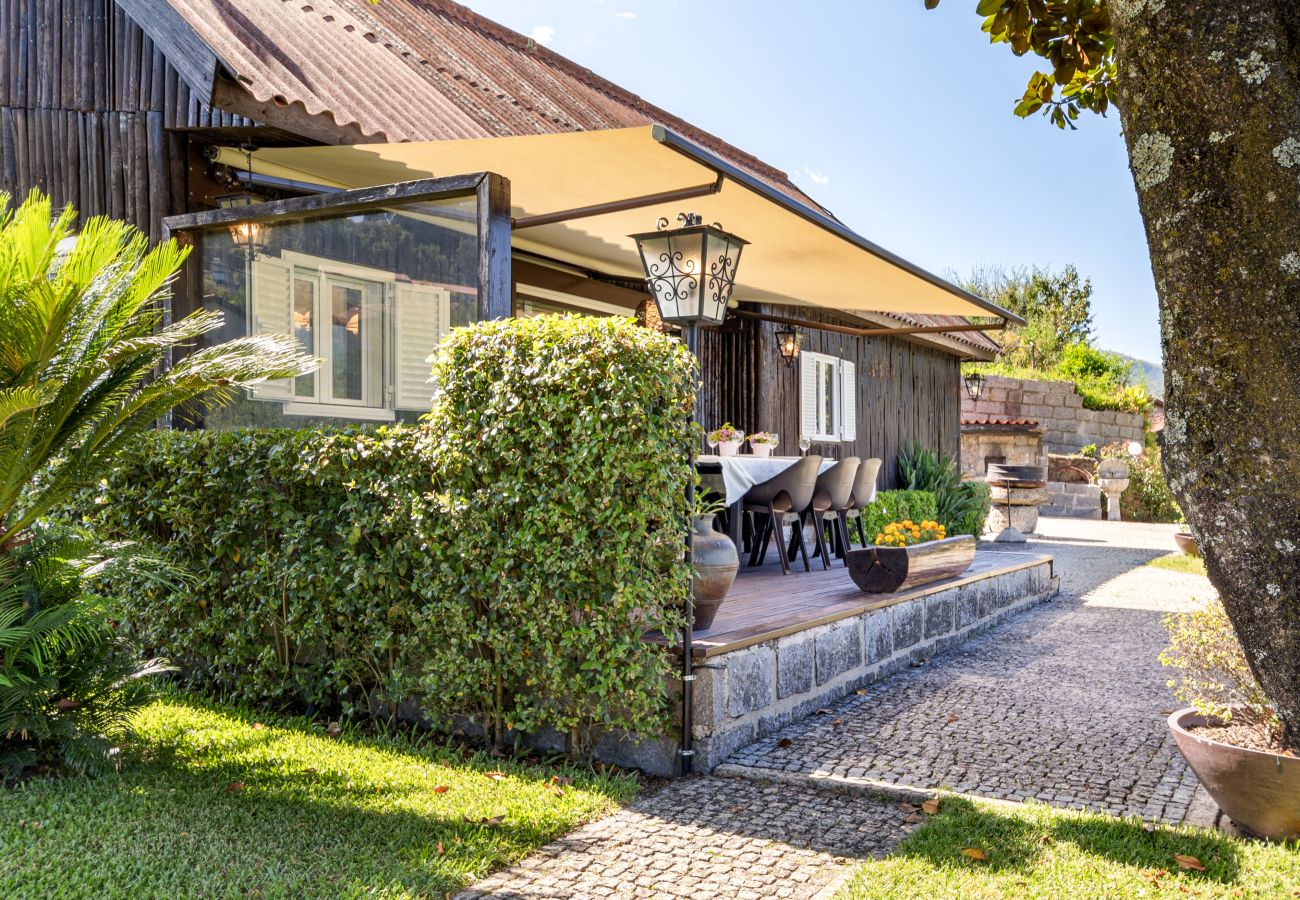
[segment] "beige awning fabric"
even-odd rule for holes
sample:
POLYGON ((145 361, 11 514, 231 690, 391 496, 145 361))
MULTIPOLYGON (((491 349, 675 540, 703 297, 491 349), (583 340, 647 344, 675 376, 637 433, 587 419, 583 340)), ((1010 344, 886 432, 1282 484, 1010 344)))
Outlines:
MULTIPOLYGON (((857 311, 894 312, 940 315, 1018 317, 927 272, 859 236, 837 222, 659 125, 625 129, 464 140, 260 149, 253 154, 254 173, 330 187, 351 188, 484 171, 509 178, 514 218, 533 216, 705 185, 721 180, 721 190, 710 195, 513 231, 512 246, 610 275, 643 278, 635 242, 626 235, 653 230, 659 216, 674 222, 678 212, 695 212, 750 242, 743 252, 733 299, 857 311)), ((247 164, 243 151, 223 149, 219 161, 243 170, 247 164)))

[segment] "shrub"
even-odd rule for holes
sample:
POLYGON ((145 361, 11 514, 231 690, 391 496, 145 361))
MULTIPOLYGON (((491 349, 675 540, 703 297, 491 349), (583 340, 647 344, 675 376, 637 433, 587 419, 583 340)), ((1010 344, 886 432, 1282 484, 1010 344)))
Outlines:
POLYGON ((1125 457, 1129 463, 1129 486, 1121 496, 1122 515, 1133 521, 1179 523, 1184 522, 1184 516, 1165 479, 1162 467, 1160 450, 1152 448, 1147 450, 1137 458, 1125 457))
POLYGON ((912 490, 879 491, 875 499, 862 513, 867 540, 871 541, 877 533, 882 533, 887 524, 907 520, 915 522, 937 519, 937 507, 934 495, 926 491, 912 490))
POLYGON ((966 512, 961 515, 948 527, 949 535, 970 535, 978 537, 983 534, 991 507, 991 488, 985 481, 963 481, 954 489, 962 495, 961 507, 966 512))
POLYGON ((690 575, 681 557, 693 371, 690 356, 669 338, 621 320, 549 317, 484 323, 454 332, 443 344, 434 368, 440 391, 426 426, 338 432, 251 431, 156 434, 111 475, 89 517, 116 536, 154 539, 193 579, 177 592, 141 587, 127 628, 183 665, 190 682, 255 702, 341 707, 349 713, 392 712, 403 698, 414 697, 438 724, 467 716, 500 742, 505 729, 554 729, 582 741, 592 728, 648 731, 664 724, 669 655, 642 640, 643 629, 676 630, 690 575))
MULTIPOLYGON (((914 444, 899 453, 898 462, 900 479, 907 488, 934 493, 937 506, 935 517, 952 534, 979 533, 959 530, 969 526, 979 515, 981 500, 978 490, 964 488, 955 460, 951 455, 914 444)), ((984 506, 984 514, 979 523, 981 530, 988 511, 984 506)))
POLYGON ((1221 603, 1217 599, 1199 611, 1166 615, 1163 620, 1172 644, 1158 656, 1161 663, 1178 671, 1178 677, 1167 682, 1179 700, 1194 707, 1203 715, 1226 722, 1235 721, 1260 727, 1276 740, 1281 737, 1281 725, 1274 709, 1254 679, 1232 625, 1221 603))

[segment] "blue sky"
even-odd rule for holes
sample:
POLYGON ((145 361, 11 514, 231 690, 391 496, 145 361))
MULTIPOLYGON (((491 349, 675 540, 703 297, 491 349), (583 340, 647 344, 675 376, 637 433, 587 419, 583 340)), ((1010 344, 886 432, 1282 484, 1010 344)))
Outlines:
POLYGON ((940 274, 984 265, 1061 267, 1072 262, 1093 282, 1096 329, 1100 346, 1153 361, 1160 359, 1156 296, 1143 232, 1117 117, 1085 117, 1076 132, 1061 132, 1038 117, 1022 121, 1010 113, 1034 64, 1031 58, 1017 59, 1003 46, 989 46, 971 0, 943 0, 938 10, 926 13, 920 0, 803 0, 535 0, 467 0, 475 10, 539 42, 791 174, 796 183, 862 235, 940 274))

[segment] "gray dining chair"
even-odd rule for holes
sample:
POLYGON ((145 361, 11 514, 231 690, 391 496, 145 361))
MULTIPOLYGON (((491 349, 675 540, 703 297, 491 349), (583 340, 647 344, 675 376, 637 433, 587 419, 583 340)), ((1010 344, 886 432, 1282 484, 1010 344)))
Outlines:
POLYGON ((850 507, 846 512, 847 521, 855 524, 862 546, 868 546, 865 524, 865 510, 875 500, 878 474, 883 461, 878 458, 869 458, 862 463, 858 470, 853 487, 853 498, 850 507))
POLYGON ((847 456, 818 475, 813 495, 808 507, 803 510, 801 518, 814 526, 817 554, 821 557, 824 569, 829 569, 830 553, 826 538, 826 526, 830 525, 833 530, 837 547, 841 551, 849 545, 845 515, 852 502, 852 492, 861 460, 855 456, 847 456))
POLYGON ((809 454, 772 478, 751 487, 746 493, 742 506, 744 514, 753 518, 752 534, 753 538, 749 564, 753 566, 763 565, 768 544, 774 536, 783 574, 790 574, 790 562, 796 547, 800 550, 806 572, 811 570, 800 524, 800 514, 812 501, 822 457, 809 454), (785 524, 791 524, 795 527, 788 553, 784 536, 785 524))

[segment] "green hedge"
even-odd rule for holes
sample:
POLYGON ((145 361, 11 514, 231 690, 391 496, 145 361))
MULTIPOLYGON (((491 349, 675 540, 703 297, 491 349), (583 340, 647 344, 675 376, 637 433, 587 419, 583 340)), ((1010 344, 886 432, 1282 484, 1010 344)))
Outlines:
POLYGON ((935 494, 927 491, 911 490, 878 491, 875 499, 868 507, 864 514, 867 542, 872 542, 877 534, 889 523, 909 519, 915 522, 937 519, 937 506, 935 494))
POLYGON ((970 534, 978 538, 983 533, 991 507, 991 488, 985 481, 962 481, 955 490, 963 496, 960 506, 968 511, 960 517, 947 529, 950 535, 970 534))
POLYGON ((666 722, 668 655, 640 640, 644 628, 676 629, 690 574, 681 557, 689 411, 695 378, 690 357, 675 341, 622 320, 548 317, 486 323, 453 332, 440 349, 434 371, 441 390, 426 426, 333 433, 277 431, 162 433, 129 454, 95 501, 88 518, 114 537, 153 540, 192 576, 182 591, 169 593, 140 584, 136 608, 124 628, 182 664, 190 681, 248 701, 342 707, 353 712, 391 712, 402 698, 414 697, 437 723, 467 716, 500 742, 506 729, 554 729, 582 743, 593 729, 657 730, 666 722))

